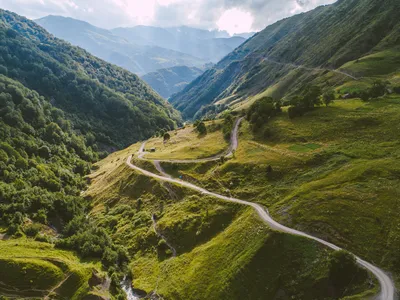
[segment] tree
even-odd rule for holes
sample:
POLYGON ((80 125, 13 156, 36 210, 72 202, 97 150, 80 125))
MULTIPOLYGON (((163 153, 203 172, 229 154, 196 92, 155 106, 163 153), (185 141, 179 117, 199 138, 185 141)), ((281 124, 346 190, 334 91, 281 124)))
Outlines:
POLYGON ((197 131, 198 131, 200 135, 205 135, 207 134, 207 130, 206 126, 204 122, 200 122, 197 127, 197 131))
POLYGON ((387 83, 383 81, 379 80, 375 80, 373 83, 373 85, 369 90, 369 94, 372 98, 376 98, 384 95, 386 91, 387 87, 387 83))
POLYGON ((325 92, 322 97, 323 102, 326 106, 327 108, 335 99, 335 95, 333 90, 328 90, 330 91, 325 92))
POLYGON ((164 143, 170 140, 171 137, 169 133, 167 132, 166 132, 163 137, 164 143))

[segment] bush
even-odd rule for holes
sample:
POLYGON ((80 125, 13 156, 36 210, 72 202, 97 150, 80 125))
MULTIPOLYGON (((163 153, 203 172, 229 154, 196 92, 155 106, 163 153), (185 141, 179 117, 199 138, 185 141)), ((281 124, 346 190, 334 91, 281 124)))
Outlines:
POLYGON ((302 108, 297 106, 290 106, 288 109, 288 115, 290 119, 291 119, 302 116, 304 113, 302 108))
POLYGON ((206 126, 204 122, 200 122, 196 128, 196 129, 200 135, 205 135, 207 134, 207 130, 206 126))
POLYGON ((24 232, 27 236, 32 237, 36 237, 36 235, 40 232, 41 228, 42 227, 38 224, 29 224, 24 228, 24 232))

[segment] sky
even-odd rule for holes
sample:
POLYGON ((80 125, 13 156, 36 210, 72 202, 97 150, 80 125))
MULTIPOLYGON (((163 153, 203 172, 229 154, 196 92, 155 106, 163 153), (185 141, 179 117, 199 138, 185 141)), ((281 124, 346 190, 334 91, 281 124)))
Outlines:
POLYGON ((40 18, 51 14, 75 18, 88 22, 96 26, 109 29, 117 27, 129 27, 139 25, 146 25, 164 27, 179 26, 183 25, 200 28, 226 30, 231 34, 263 30, 266 26, 286 17, 315 8, 316 6, 334 3, 336 0, 0 0, 0 8, 9 10, 32 19, 40 18))

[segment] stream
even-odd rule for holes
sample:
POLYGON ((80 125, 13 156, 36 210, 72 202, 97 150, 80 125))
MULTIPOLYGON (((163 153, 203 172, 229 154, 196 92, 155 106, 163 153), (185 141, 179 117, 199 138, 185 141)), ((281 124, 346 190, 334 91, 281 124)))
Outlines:
POLYGON ((126 293, 127 297, 128 300, 138 300, 140 299, 139 295, 136 294, 133 289, 132 286, 131 282, 128 277, 125 276, 123 280, 120 284, 123 291, 126 293))

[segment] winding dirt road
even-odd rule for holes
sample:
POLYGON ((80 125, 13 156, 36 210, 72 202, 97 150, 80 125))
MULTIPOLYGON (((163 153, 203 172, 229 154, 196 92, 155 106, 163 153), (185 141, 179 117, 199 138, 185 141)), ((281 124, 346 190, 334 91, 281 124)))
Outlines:
MULTIPOLYGON (((162 181, 180 185, 209 196, 215 197, 224 201, 236 203, 252 207, 266 224, 274 230, 303 237, 314 240, 334 250, 341 250, 341 248, 333 244, 308 234, 285 226, 272 219, 268 211, 258 204, 234 198, 221 195, 207 190, 191 183, 166 176, 158 175, 138 167, 131 163, 132 159, 132 154, 127 159, 126 163, 130 168, 139 172, 146 176, 154 178, 162 181)), ((384 271, 379 268, 356 256, 357 263, 364 268, 371 272, 378 280, 381 288, 380 293, 377 299, 382 300, 395 300, 395 287, 393 282, 389 276, 384 271)), ((236 151, 238 144, 238 129, 242 119, 239 119, 236 123, 231 136, 231 144, 226 154, 232 154, 235 149, 236 151)), ((219 158, 208 158, 210 159, 198 160, 199 162, 215 160, 219 158)), ((167 161, 180 163, 185 162, 185 160, 180 161, 167 161)), ((142 152, 144 148, 144 143, 139 151, 142 152)), ((190 163, 198 161, 196 160, 191 160, 190 163)))

